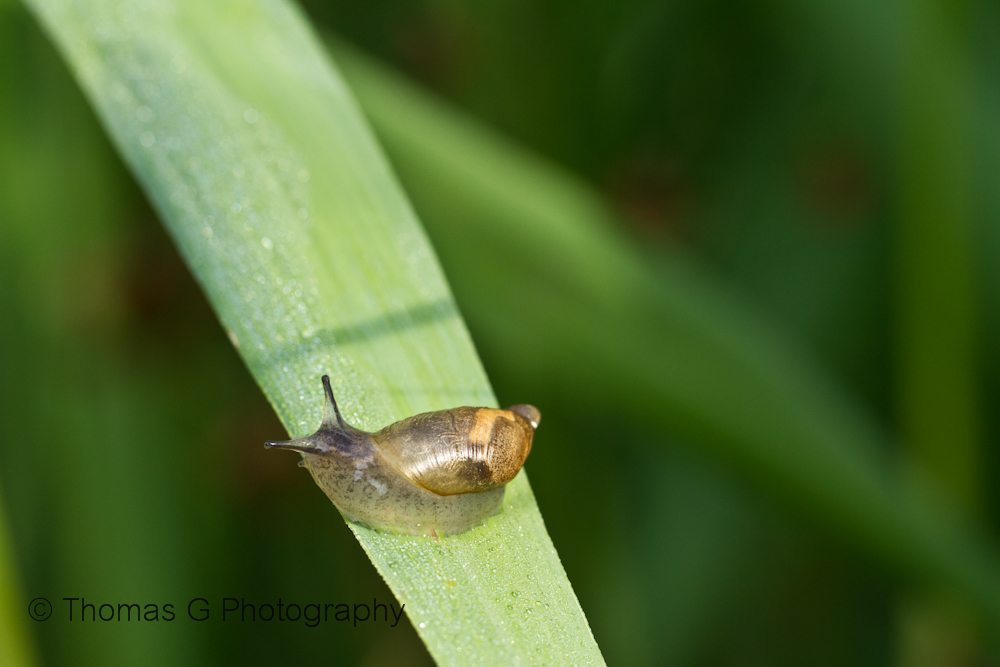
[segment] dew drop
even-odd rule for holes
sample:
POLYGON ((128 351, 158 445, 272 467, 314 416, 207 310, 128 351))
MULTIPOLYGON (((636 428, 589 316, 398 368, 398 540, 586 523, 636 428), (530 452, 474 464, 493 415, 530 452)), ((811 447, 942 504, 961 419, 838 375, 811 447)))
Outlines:
POLYGON ((252 124, 257 122, 259 118, 259 113, 255 109, 251 108, 247 108, 243 114, 245 121, 252 124))
POLYGON ((153 145, 155 141, 154 135, 150 132, 143 132, 140 136, 140 143, 145 147, 149 147, 153 145))
POLYGON ((310 175, 309 170, 303 169, 298 172, 298 178, 301 182, 305 183, 310 180, 310 175))
POLYGON ((147 106, 140 106, 136 111, 136 116, 140 122, 146 123, 150 122, 153 118, 154 114, 151 108, 147 106))
POLYGON ((116 100, 123 105, 129 104, 133 98, 131 91, 127 88, 119 84, 116 84, 113 94, 116 100))
POLYGON ((273 247, 273 243, 272 242, 268 237, 264 237, 261 239, 261 243, 264 248, 269 250, 273 247))

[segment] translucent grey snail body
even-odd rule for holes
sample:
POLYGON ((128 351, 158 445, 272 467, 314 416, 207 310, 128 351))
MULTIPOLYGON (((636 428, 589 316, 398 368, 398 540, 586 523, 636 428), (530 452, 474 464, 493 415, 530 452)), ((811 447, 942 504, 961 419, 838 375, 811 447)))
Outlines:
POLYGON ((417 414, 370 434, 345 423, 336 404, 328 376, 322 378, 326 399, 323 423, 312 436, 289 441, 264 443, 268 449, 287 449, 303 453, 305 465, 317 483, 347 518, 381 532, 432 536, 462 533, 500 511, 505 485, 518 473, 531 449, 534 432, 540 420, 540 412, 531 405, 515 405, 504 410, 469 407, 417 414))

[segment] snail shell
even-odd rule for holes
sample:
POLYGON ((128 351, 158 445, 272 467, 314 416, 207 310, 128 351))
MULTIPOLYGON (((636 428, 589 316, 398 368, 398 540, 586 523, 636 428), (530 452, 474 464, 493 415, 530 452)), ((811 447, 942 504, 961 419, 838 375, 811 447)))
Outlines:
POLYGON ((326 401, 323 423, 313 436, 284 442, 266 441, 266 448, 295 450, 304 454, 304 462, 317 483, 348 519, 384 532, 431 536, 462 533, 500 511, 505 485, 518 473, 531 449, 534 432, 540 420, 540 412, 531 405, 518 405, 502 410, 489 408, 463 407, 414 415, 370 434, 345 423, 335 402, 328 376, 323 376, 326 401))

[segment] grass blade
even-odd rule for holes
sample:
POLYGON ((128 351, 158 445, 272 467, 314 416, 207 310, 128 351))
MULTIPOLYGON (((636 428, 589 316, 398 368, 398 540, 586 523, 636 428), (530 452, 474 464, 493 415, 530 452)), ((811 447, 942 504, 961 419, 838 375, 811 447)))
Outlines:
MULTIPOLYGON (((463 404, 494 405, 495 399, 428 242, 347 92, 300 15, 283 1, 123 3, 102 1, 29 1, 62 50, 119 149, 176 240, 240 353, 293 437, 305 434, 318 425, 321 407, 319 375, 332 375, 346 416, 361 427, 374 428, 416 412, 463 404)), ((602 664, 601 656, 544 527, 524 472, 509 486, 502 513, 484 527, 457 537, 438 540, 383 535, 352 526, 359 540, 401 602, 436 660, 442 664, 602 664)), ((303 567, 317 568, 317 559, 305 555, 303 567)), ((292 465, 276 456, 275 465, 292 465)), ((330 529, 318 520, 316 530, 330 529)))
POLYGON ((25 622, 25 611, 23 605, 23 600, 18 587, 12 546, 8 538, 10 533, 2 500, 0 493, 0 664, 4 667, 29 667, 36 664, 31 638, 25 622))

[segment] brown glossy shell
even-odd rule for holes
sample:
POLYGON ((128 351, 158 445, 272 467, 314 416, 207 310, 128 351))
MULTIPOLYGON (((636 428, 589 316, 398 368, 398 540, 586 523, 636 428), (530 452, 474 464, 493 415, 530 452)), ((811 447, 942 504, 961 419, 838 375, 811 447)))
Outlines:
POLYGON ((531 449, 533 434, 541 415, 536 408, 525 405, 502 410, 487 408, 463 407, 437 412, 422 413, 397 422, 371 435, 375 444, 384 457, 414 483, 439 495, 450 495, 488 491, 507 483, 518 473, 531 449))

